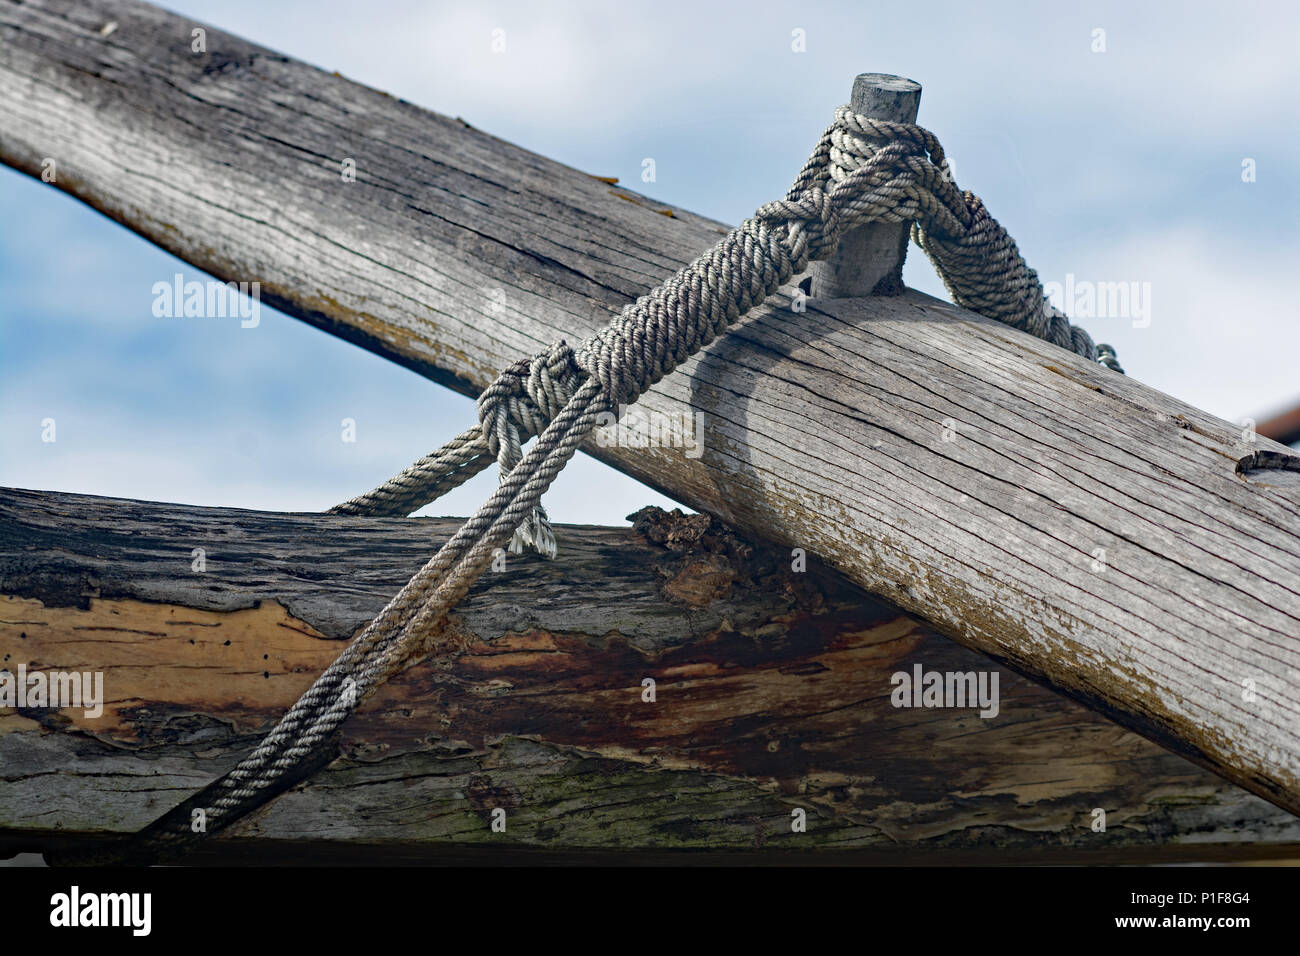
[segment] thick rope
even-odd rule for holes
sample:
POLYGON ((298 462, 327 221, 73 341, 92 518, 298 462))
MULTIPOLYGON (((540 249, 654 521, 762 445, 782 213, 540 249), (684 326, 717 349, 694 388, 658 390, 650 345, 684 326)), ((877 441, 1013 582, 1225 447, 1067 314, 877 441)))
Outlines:
POLYGON ((420 459, 378 488, 331 508, 329 513, 349 515, 380 516, 407 516, 428 502, 436 499, 476 475, 492 462, 490 449, 478 425, 454 438, 441 448, 420 459))
POLYGON ((576 351, 563 342, 508 367, 478 400, 479 423, 378 488, 331 509, 343 515, 407 515, 497 461, 502 481, 494 494, 358 635, 254 750, 236 768, 137 834, 125 850, 65 858, 63 862, 155 862, 174 858, 205 834, 221 829, 332 758, 334 734, 345 719, 384 682, 431 653, 453 653, 458 642, 446 619, 503 545, 554 555, 555 541, 540 503, 542 495, 606 412, 626 406, 816 260, 830 256, 844 232, 870 222, 913 222, 912 236, 935 265, 956 303, 1118 369, 1113 348, 1100 346, 1046 301, 1036 275, 1021 258, 1014 243, 974 195, 956 190, 939 141, 920 127, 868 119, 841 107, 784 199, 767 204, 703 255, 634 303, 576 351), (202 832, 192 824, 199 809, 206 821, 202 832))

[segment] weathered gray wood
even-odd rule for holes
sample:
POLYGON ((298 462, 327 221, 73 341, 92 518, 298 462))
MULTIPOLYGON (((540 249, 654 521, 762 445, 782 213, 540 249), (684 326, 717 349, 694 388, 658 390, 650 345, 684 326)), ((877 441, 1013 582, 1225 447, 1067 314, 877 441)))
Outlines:
MULTIPOLYGON (((808 271, 811 282, 811 294, 818 298, 830 299, 876 295, 897 295, 903 292, 902 271, 909 241, 910 223, 892 224, 881 223, 866 225, 845 234, 830 259, 812 263, 808 271)), ((881 120, 903 123, 916 123, 922 87, 913 80, 889 74, 865 73, 856 77, 851 91, 850 104, 858 114, 881 120)))
MULTIPOLYGON (((1055 348, 913 291, 899 297, 821 302, 799 314, 780 295, 641 400, 646 412, 675 417, 691 409, 705 415, 704 454, 694 459, 677 447, 588 447, 596 457, 747 532, 812 554, 966 644, 1015 665, 1294 812, 1300 809, 1300 506, 1295 488, 1271 487, 1269 471, 1238 474, 1237 464, 1260 450, 1295 459, 1275 442, 1246 442, 1235 426, 1055 348)), ((489 382, 500 367, 561 337, 576 341, 712 242, 723 226, 655 203, 447 119, 209 28, 206 54, 190 53, 190 22, 144 4, 0 3, 0 159, 31 174, 56 157, 60 186, 185 259, 226 278, 262 281, 264 301, 471 394, 489 382), (343 182, 338 164, 356 159, 357 182, 343 182), (119 26, 106 37, 98 29, 109 17, 119 26)))
MULTIPOLYGON (((207 845, 208 859, 288 858, 441 859, 458 852, 479 863, 532 847, 549 860, 576 853, 661 852, 693 848, 766 859, 802 852, 818 859, 874 858, 931 861, 1248 859, 1300 852, 1300 820, 935 633, 817 566, 795 574, 783 554, 752 546, 707 520, 646 511, 633 530, 561 526, 559 560, 517 559, 476 589, 460 611, 459 626, 472 637, 465 655, 406 673, 348 724, 340 761, 207 845), (968 709, 906 709, 891 707, 892 675, 918 664, 929 670, 1000 672, 999 713, 984 720, 968 709), (494 804, 508 809, 507 831, 492 835, 486 822, 494 804), (809 813, 808 832, 791 832, 790 811, 809 813), (643 678, 657 680, 656 702, 641 701, 643 678), (1093 831, 1095 807, 1106 810, 1106 831, 1093 831)), ((456 526, 455 520, 348 519, 201 508, 0 489, 0 669, 101 670, 105 676, 105 714, 89 720, 74 708, 0 712, 0 853, 129 833, 231 765, 456 526), (195 547, 206 549, 206 570, 192 570, 195 547)))

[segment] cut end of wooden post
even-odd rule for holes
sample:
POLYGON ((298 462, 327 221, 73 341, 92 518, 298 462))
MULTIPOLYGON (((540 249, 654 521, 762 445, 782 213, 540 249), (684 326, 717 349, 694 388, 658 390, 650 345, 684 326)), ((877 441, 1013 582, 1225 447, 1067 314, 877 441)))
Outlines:
POLYGON ((915 122, 918 112, 922 86, 914 80, 895 75, 876 73, 863 73, 855 78, 850 104, 855 112, 878 119, 909 123, 915 122))
MULTIPOLYGON (((902 294, 902 272, 911 224, 896 224, 871 224, 844 234, 833 257, 810 265, 811 295, 818 298, 839 298, 902 294)), ((855 78, 849 105, 856 113, 876 119, 913 124, 917 117, 922 86, 911 79, 891 74, 863 73, 855 78)))

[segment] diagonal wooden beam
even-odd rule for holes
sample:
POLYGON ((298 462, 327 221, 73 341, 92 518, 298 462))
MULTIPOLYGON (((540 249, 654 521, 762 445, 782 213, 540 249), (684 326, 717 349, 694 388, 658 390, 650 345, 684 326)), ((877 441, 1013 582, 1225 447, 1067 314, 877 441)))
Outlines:
MULTIPOLYGON (((817 555, 854 581, 930 621, 937 630, 1025 671, 1294 812, 1300 807, 1300 508, 1289 451, 1145 386, 925 295, 818 301, 802 312, 781 296, 643 398, 645 412, 676 419, 696 411, 704 415, 704 453, 697 459, 674 447, 589 447, 595 456, 748 533, 817 555)), ((191 52, 194 23, 145 4, 92 2, 0 3, 0 160, 36 175, 54 159, 58 185, 189 262, 224 278, 259 281, 268 303, 471 394, 504 365, 561 337, 577 340, 714 241, 724 226, 647 200, 448 119, 207 27, 205 53, 191 52), (344 160, 355 160, 356 182, 340 175, 344 160)))
MULTIPOLYGON (((685 518, 645 509, 633 529, 561 526, 559 559, 514 558, 478 586, 457 614, 466 652, 404 674, 346 725, 341 760, 203 847, 210 860, 313 858, 497 861, 530 849, 544 860, 707 850, 749 860, 962 862, 1255 859, 1300 853, 1300 820, 933 631, 814 564, 795 573, 783 553, 755 546, 700 516, 685 518), (926 671, 998 676, 997 709, 893 707, 894 674, 926 671), (504 833, 491 832, 494 805, 509 815, 504 833), (791 829, 791 811, 809 815, 805 831, 791 829), (645 700, 645 679, 656 681, 654 702, 645 700)), ((103 673, 102 711, 33 705, 0 716, 0 853, 129 835, 241 756, 458 523, 454 519, 362 519, 202 508, 0 488, 0 669, 103 673)))

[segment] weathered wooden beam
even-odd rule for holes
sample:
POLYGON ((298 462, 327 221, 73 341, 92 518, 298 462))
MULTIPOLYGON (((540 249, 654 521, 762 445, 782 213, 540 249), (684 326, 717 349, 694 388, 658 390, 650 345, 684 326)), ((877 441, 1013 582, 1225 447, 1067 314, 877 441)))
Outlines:
MULTIPOLYGON (((704 453, 697 459, 674 447, 589 446, 591 454, 748 533, 816 554, 852 580, 930 621, 937 630, 1026 671, 1294 812, 1300 804, 1300 499, 1281 479, 1296 457, 1270 441, 1245 442, 1237 427, 1056 348, 911 291, 900 297, 820 301, 799 313, 780 295, 641 400, 645 412, 674 419, 693 411, 705 415, 704 453)), ((489 382, 499 368, 562 337, 577 340, 714 241, 724 226, 660 205, 430 112, 207 27, 205 52, 193 53, 191 21, 137 2, 0 3, 0 160, 36 175, 54 159, 58 185, 179 256, 221 277, 261 281, 264 301, 471 394, 489 382), (355 160, 355 183, 339 174, 347 159, 355 160)))
MULTIPOLYGON (((645 512, 636 530, 561 526, 558 561, 513 557, 466 601, 458 623, 471 638, 463 656, 408 671, 347 725, 341 760, 210 843, 208 859, 274 858, 441 859, 458 854, 481 862, 531 847, 551 860, 568 854, 697 849, 770 857, 996 861, 1039 859, 1241 859, 1300 852, 1300 820, 944 637, 815 565, 798 574, 783 553, 751 545, 706 519, 645 512), (999 673, 998 712, 893 707, 893 676, 924 670, 999 673), (791 832, 791 810, 808 812, 807 833, 791 832), (491 809, 507 810, 506 832, 491 832, 491 809), (656 680, 655 702, 643 701, 645 678, 656 680), (1096 807, 1105 810, 1105 832, 1093 830, 1096 807)), ((0 668, 103 673, 103 714, 37 705, 0 714, 0 853, 130 833, 225 769, 244 753, 457 524, 453 520, 358 519, 188 507, 0 489, 0 668)))

